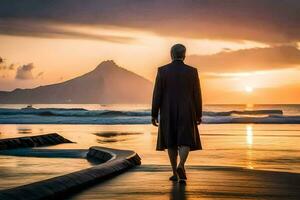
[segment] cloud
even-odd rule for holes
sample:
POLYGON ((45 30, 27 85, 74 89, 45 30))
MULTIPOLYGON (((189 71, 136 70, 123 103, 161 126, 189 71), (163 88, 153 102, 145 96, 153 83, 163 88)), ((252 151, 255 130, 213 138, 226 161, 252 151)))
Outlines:
POLYGON ((118 43, 129 43, 135 40, 134 38, 125 36, 120 36, 97 34, 88 33, 76 30, 68 29, 64 28, 63 24, 55 24, 52 22, 36 20, 25 20, 27 21, 12 19, 8 19, 4 20, 0 18, 0 34, 18 36, 24 36, 44 38, 64 38, 79 39, 100 40, 118 43), (23 25, 26 24, 26 26, 23 25))
POLYGON ((17 71, 16 76, 15 78, 17 79, 26 80, 30 79, 34 79, 34 77, 32 73, 32 71, 34 67, 33 63, 29 63, 29 64, 18 67, 17 71))
POLYGON ((9 77, 10 72, 8 71, 14 70, 14 65, 12 64, 9 65, 6 63, 4 58, 0 57, 0 79, 4 79, 9 78, 9 77))
POLYGON ((300 1, 296 0, 286 0, 282 1, 266 0, 250 0, 246 1, 228 0, 184 0, 167 0, 163 1, 159 0, 132 0, 124 1, 102 0, 104 1, 92 0, 87 1, 79 0, 54 0, 50 1, 30 0, 25 1, 13 0, 2 0, 0 4, 0 33, 4 34, 32 36, 53 37, 84 37, 92 39, 96 39, 95 35, 89 34, 82 35, 72 32, 53 30, 50 25, 45 24, 45 22, 78 25, 92 25, 96 26, 107 25, 141 29, 154 32, 161 35, 211 39, 234 40, 249 40, 267 43, 294 43, 300 40, 300 28, 299 24, 300 18, 300 1), (23 26, 8 25, 7 22, 13 24, 13 20, 20 20, 23 26), (48 26, 46 28, 30 27, 34 20, 36 24, 48 26))
POLYGON ((196 66, 203 72, 226 73, 232 73, 254 71, 258 71, 279 69, 290 68, 300 66, 300 50, 293 46, 279 46, 275 47, 261 48, 256 48, 225 52, 221 52, 216 54, 210 55, 192 55, 187 57, 187 62, 192 65, 196 66))
POLYGON ((235 79, 243 77, 247 77, 251 75, 251 73, 218 73, 204 72, 206 73, 201 73, 201 77, 202 79, 211 80, 228 79, 235 79))

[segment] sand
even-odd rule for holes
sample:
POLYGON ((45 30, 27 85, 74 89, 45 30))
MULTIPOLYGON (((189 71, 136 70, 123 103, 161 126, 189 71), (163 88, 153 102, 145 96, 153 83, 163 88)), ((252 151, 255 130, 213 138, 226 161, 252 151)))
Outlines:
POLYGON ((161 200, 166 199, 190 199, 188 200, 199 199, 203 200, 210 199, 290 199, 300 199, 300 174, 283 172, 277 172, 257 170, 246 169, 234 167, 216 167, 194 166, 187 166, 188 180, 185 184, 176 183, 168 181, 170 173, 169 166, 163 165, 142 165, 110 180, 106 181, 70 197, 73 200, 90 199, 128 199, 132 200, 139 199, 157 199, 161 200))

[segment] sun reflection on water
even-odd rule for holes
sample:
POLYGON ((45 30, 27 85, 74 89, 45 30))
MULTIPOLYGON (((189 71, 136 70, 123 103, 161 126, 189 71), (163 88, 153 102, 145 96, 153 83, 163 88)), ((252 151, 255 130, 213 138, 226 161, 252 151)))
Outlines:
POLYGON ((248 150, 247 153, 247 166, 245 166, 249 169, 254 169, 253 163, 252 159, 253 160, 252 150, 248 150))
POLYGON ((251 148, 253 144, 253 132, 252 125, 247 125, 246 128, 246 133, 247 137, 246 135, 246 140, 248 148, 251 148))
POLYGON ((252 153, 253 137, 253 129, 252 125, 247 125, 246 128, 246 141, 248 149, 247 152, 247 167, 248 169, 252 169, 254 168, 253 166, 252 157, 253 157, 252 153))

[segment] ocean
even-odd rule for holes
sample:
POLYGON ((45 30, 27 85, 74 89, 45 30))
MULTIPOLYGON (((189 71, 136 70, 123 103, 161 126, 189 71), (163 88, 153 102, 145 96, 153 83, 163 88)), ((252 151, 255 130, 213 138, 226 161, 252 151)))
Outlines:
MULTIPOLYGON (((87 104, 43 104, 29 105, 13 104, 0 104, 0 124, 150 124, 150 105, 109 105, 87 104)), ((300 124, 300 105, 205 105, 203 113, 203 124, 243 123, 279 124, 300 124)))
MULTIPOLYGON (((221 166, 240 167, 250 169, 300 173, 300 105, 204 105, 204 123, 199 126, 203 150, 192 152, 187 162, 189 166, 217 167, 221 166)), ((122 149, 131 149, 135 151, 141 156, 143 165, 169 165, 167 153, 155 151, 157 135, 157 128, 150 124, 150 110, 148 105, 92 105, 88 104, 82 105, 69 104, 65 105, 34 105, 30 108, 24 109, 27 105, 7 105, 0 105, 0 139, 6 138, 35 135, 50 133, 57 133, 74 142, 73 144, 64 144, 42 148, 44 149, 86 149, 92 146, 101 146, 122 149)), ((0 189, 23 184, 71 172, 92 165, 86 161, 69 158, 42 157, 26 156, 26 152, 22 152, 23 156, 0 155, 0 189), (59 167, 63 163, 68 163, 63 167, 59 167)))

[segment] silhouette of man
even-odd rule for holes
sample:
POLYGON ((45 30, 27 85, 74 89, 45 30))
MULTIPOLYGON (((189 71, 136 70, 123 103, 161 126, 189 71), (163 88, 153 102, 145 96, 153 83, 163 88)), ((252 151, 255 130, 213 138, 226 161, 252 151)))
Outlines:
POLYGON ((186 181, 185 165, 189 152, 195 150, 201 150, 202 148, 197 124, 198 126, 201 122, 202 114, 202 102, 201 91, 197 69, 187 65, 183 62, 185 58, 186 48, 181 44, 175 44, 171 49, 171 54, 172 62, 164 66, 158 68, 155 85, 153 93, 152 108, 152 124, 155 126, 159 126, 158 131, 157 145, 156 150, 161 151, 167 149, 171 165, 172 165, 173 174, 169 179, 173 181, 177 181, 179 176, 180 181, 186 181), (180 161, 177 167, 177 160, 178 154, 179 152, 180 161), (158 124, 158 114, 160 114, 159 125, 158 124))

